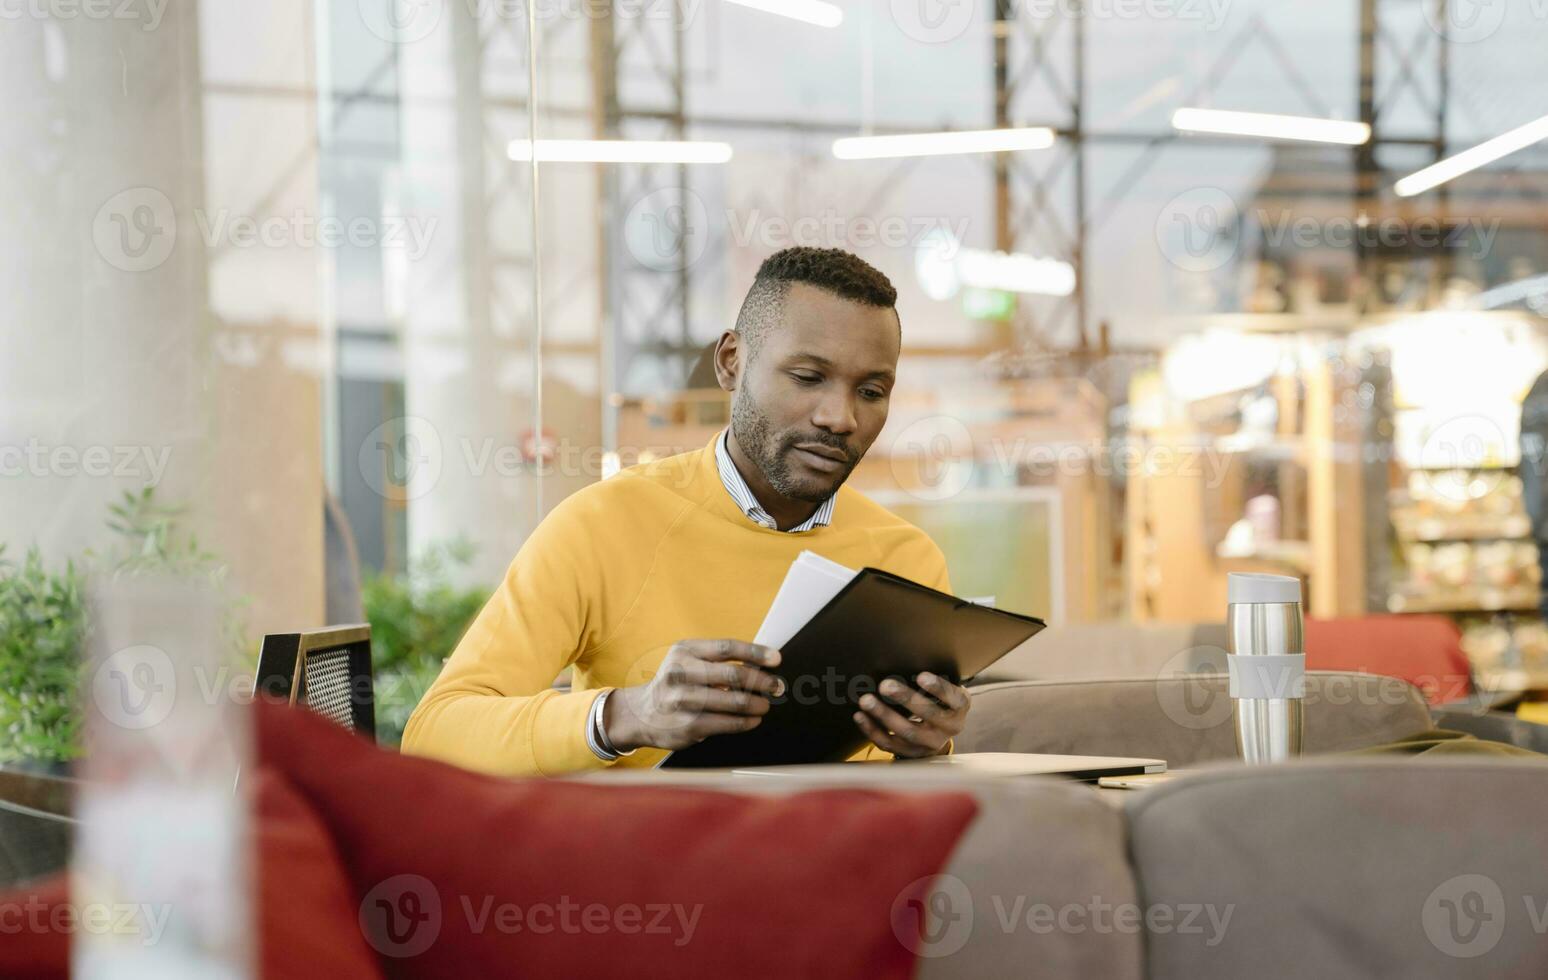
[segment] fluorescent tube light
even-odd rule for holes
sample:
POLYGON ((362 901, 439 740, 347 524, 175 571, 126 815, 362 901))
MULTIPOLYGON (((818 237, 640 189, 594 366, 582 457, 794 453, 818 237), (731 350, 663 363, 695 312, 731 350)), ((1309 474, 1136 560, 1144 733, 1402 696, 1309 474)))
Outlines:
POLYGON ((1180 108, 1173 113, 1172 124, 1179 131, 1346 145, 1361 145, 1367 143, 1372 135, 1367 123, 1273 114, 1193 108, 1180 108))
MULTIPOLYGON (((536 160, 542 162, 611 163, 694 163, 715 164, 728 162, 732 156, 732 146, 722 142, 696 141, 594 140, 540 139, 536 141, 536 160)), ((515 161, 533 160, 533 145, 531 140, 517 139, 509 142, 508 157, 515 161)))
POLYGON ((1054 130, 1044 127, 840 138, 833 143, 832 152, 836 158, 849 160, 1001 152, 1044 149, 1052 146, 1055 140, 1054 130))
POLYGON ((731 2, 752 9, 783 16, 817 26, 829 28, 837 27, 843 21, 843 11, 838 5, 821 0, 728 0, 731 2))
POLYGON ((964 248, 957 257, 957 270, 962 284, 985 289, 998 289, 1012 292, 1060 296, 1069 296, 1076 286, 1075 270, 1070 263, 1048 258, 1041 258, 1021 253, 990 252, 964 248))
POLYGON ((989 290, 1058 296, 1069 296, 1076 287, 1075 269, 1070 263, 1021 253, 992 251, 963 247, 949 230, 942 228, 927 233, 917 246, 915 269, 920 286, 929 298, 944 301, 957 295, 963 286, 989 290))
POLYGON ((1408 197, 1417 195, 1496 161, 1538 142, 1548 137, 1548 116, 1544 116, 1460 153, 1422 169, 1398 181, 1393 188, 1399 196, 1408 197))

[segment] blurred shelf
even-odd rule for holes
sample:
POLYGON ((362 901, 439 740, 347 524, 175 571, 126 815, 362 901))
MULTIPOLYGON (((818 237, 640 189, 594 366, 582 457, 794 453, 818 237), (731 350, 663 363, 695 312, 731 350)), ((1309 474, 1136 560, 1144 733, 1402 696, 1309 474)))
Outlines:
POLYGON ((1475 674, 1476 687, 1483 691, 1495 693, 1500 692, 1518 692, 1548 690, 1548 671, 1540 669, 1497 668, 1478 670, 1475 674))
POLYGON ((1535 611, 1539 604, 1539 587, 1533 583, 1498 589, 1477 588, 1449 589, 1434 589, 1394 592, 1388 598, 1388 610, 1394 613, 1446 613, 1535 611))
POLYGON ((1233 435, 1218 437, 1214 442, 1214 447, 1217 452, 1224 454, 1251 455, 1283 461, 1304 462, 1308 450, 1304 438, 1292 436, 1260 437, 1245 437, 1233 435))
POLYGON ((1400 540, 1412 542, 1433 542, 1458 540, 1511 539, 1526 539, 1531 534, 1530 520, 1523 514, 1504 517, 1489 515, 1463 513, 1441 517, 1411 517, 1393 513, 1393 526, 1400 540))
POLYGON ((1508 471, 1518 468, 1520 462, 1499 460, 1457 464, 1458 463, 1435 464, 1431 465, 1399 459, 1399 464, 1409 471, 1440 472, 1508 471))
POLYGON ((1223 561, 1230 562, 1288 565, 1300 571, 1309 571, 1312 563, 1312 550, 1309 542, 1299 541, 1281 541, 1259 545, 1249 552, 1226 551, 1217 546, 1216 556, 1223 561))
POLYGON ((1276 334, 1280 333, 1321 332, 1348 333, 1359 327, 1361 317, 1350 307, 1334 307, 1312 313, 1234 313, 1169 315, 1158 318, 1163 326, 1181 331, 1218 330, 1229 332, 1276 334))

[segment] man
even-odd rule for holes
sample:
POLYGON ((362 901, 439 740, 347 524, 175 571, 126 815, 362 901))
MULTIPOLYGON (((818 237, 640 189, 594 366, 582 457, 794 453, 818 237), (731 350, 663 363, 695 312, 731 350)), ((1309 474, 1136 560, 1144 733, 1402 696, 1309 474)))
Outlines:
MULTIPOLYGON (((403 750, 494 773, 551 775, 615 765, 652 766, 665 754, 713 735, 752 730, 782 694, 778 651, 750 644, 792 560, 808 549, 852 568, 874 566, 949 592, 945 557, 925 534, 843 484, 885 424, 901 343, 895 290, 883 274, 847 251, 794 247, 771 256, 760 268, 732 330, 722 334, 714 353, 715 378, 733 397, 731 426, 702 449, 628 469, 566 498, 534 531, 407 724, 403 750), (556 691, 551 684, 566 667, 573 667, 572 692, 556 691)), ((963 728, 969 702, 966 691, 937 676, 921 673, 912 687, 892 678, 860 698, 853 721, 874 745, 862 754, 918 757, 949 751, 950 738, 963 728)))

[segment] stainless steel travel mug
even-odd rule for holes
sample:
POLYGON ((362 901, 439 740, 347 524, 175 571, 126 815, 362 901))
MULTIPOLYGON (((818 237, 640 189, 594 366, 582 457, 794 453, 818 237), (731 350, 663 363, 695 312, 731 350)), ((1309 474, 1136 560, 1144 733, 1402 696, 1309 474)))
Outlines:
POLYGON ((1233 573, 1228 576, 1228 647, 1229 691, 1233 701, 1237 749, 1244 763, 1265 765, 1301 755, 1304 726, 1304 648, 1300 582, 1298 578, 1256 573, 1233 573))

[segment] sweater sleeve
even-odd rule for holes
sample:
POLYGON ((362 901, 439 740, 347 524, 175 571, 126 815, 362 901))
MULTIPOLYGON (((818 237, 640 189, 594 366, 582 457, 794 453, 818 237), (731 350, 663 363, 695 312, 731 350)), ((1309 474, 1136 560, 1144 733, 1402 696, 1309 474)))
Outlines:
POLYGON ((405 753, 433 757, 468 768, 500 775, 550 775, 608 766, 589 748, 584 727, 597 690, 568 693, 552 689, 557 676, 599 641, 599 610, 606 601, 607 581, 591 547, 580 505, 573 497, 560 504, 528 538, 509 567, 499 587, 484 606, 409 719, 401 746, 405 753))

